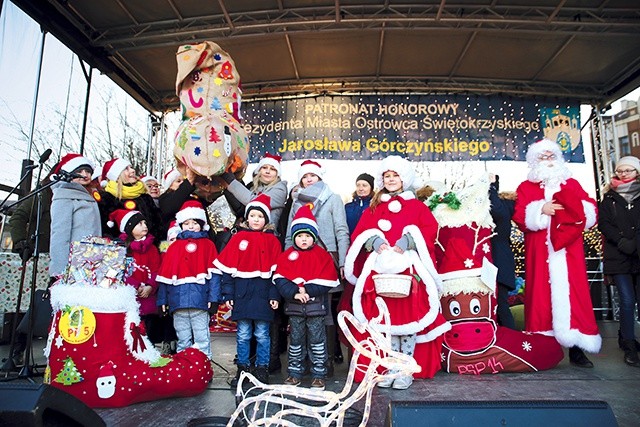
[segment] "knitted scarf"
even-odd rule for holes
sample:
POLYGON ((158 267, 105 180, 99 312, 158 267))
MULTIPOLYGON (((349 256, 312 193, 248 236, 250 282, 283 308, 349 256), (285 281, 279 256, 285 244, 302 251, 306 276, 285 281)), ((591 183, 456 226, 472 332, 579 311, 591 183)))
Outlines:
POLYGON ((299 188, 295 196, 292 210, 295 214, 300 207, 309 203, 313 204, 312 212, 316 218, 319 210, 323 203, 333 194, 329 187, 322 181, 319 181, 305 188, 299 188))
POLYGON ((123 185, 121 197, 118 196, 118 185, 116 181, 109 180, 104 190, 111 194, 115 197, 120 199, 129 200, 138 198, 141 195, 147 193, 146 188, 143 182, 138 181, 134 184, 130 185, 123 185))
POLYGON ((616 192, 620 195, 629 203, 636 199, 640 194, 640 183, 634 178, 630 180, 624 181, 614 177, 611 181, 610 186, 612 190, 616 192))

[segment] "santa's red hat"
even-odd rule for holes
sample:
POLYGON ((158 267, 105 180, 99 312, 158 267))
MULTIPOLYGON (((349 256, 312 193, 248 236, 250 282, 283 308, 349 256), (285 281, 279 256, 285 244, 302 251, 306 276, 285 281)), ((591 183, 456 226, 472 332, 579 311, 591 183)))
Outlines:
POLYGON ((181 226, 181 224, 187 220, 191 219, 201 221, 203 230, 209 230, 209 225, 208 227, 206 213, 202 205, 199 201, 195 200, 188 200, 182 205, 180 209, 176 214, 176 220, 177 224, 181 226))
POLYGON ((309 234, 313 237, 314 241, 318 241, 318 226, 315 218, 311 210, 313 206, 311 204, 307 204, 300 207, 297 211, 291 223, 291 235, 294 240, 296 235, 302 232, 305 232, 309 234))
POLYGON ((298 181, 301 181, 304 176, 309 173, 316 174, 321 180, 324 174, 324 171, 321 165, 317 162, 313 160, 306 160, 302 162, 302 163, 298 172, 298 181))
POLYGON ((109 218, 107 224, 109 227, 113 227, 117 225, 120 232, 123 233, 130 234, 133 229, 140 221, 145 220, 144 216, 138 211, 134 210, 117 209, 110 213, 109 218))
POLYGON ((165 173, 163 177, 162 186, 164 190, 167 190, 175 180, 181 177, 181 173, 175 169, 172 169, 165 173))
POLYGON ((114 370, 114 365, 112 361, 110 361, 100 367, 99 370, 98 374, 98 378, 107 378, 114 377, 115 379, 114 370))
POLYGON ((399 156, 388 156, 381 162, 376 179, 376 186, 381 189, 384 188, 383 179, 384 173, 390 171, 396 172, 399 176, 403 184, 403 189, 408 190, 417 189, 423 186, 422 180, 416 175, 414 168, 408 160, 399 156))
POLYGON ((262 193, 248 203, 245 210, 245 217, 248 217, 249 211, 252 209, 257 209, 261 211, 265 217, 267 223, 270 222, 270 215, 271 209, 270 202, 270 198, 267 194, 262 193))
POLYGON ((150 181, 154 181, 158 182, 158 180, 153 176, 148 176, 144 175, 140 177, 140 180, 145 184, 150 181))
POLYGON ((102 169, 102 174, 101 181, 117 181, 120 175, 127 167, 131 166, 130 162, 123 159, 115 158, 110 160, 105 163, 102 169))
POLYGON ((267 152, 260 161, 257 166, 256 170, 259 170, 262 166, 267 165, 273 166, 277 172, 277 176, 281 176, 281 160, 282 160, 281 156, 273 155, 267 152))
POLYGON ((71 173, 77 169, 84 166, 90 168, 92 172, 94 168, 93 163, 88 159, 80 154, 73 153, 69 153, 64 155, 60 161, 56 166, 53 173, 58 173, 61 171, 63 171, 71 173))
POLYGON ((178 234, 182 231, 180 227, 176 222, 175 220, 174 220, 170 222, 169 227, 167 233, 167 240, 171 240, 177 237, 178 234))

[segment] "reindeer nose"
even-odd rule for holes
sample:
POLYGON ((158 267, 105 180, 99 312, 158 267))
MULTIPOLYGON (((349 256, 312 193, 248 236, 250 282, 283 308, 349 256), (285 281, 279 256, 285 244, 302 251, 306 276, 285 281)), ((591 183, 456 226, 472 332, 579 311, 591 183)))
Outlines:
POLYGON ((481 332, 480 329, 476 328, 478 329, 475 329, 476 334, 477 333, 480 333, 481 332))

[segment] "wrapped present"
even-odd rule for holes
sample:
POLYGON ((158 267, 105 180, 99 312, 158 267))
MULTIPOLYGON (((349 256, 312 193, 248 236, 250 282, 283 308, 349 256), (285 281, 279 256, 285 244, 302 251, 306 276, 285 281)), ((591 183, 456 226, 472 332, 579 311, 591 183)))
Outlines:
POLYGON ((123 281, 126 268, 126 248, 116 244, 108 239, 97 237, 92 237, 78 241, 72 242, 71 246, 69 262, 65 275, 64 281, 68 284, 81 283, 107 288, 115 286, 123 281))

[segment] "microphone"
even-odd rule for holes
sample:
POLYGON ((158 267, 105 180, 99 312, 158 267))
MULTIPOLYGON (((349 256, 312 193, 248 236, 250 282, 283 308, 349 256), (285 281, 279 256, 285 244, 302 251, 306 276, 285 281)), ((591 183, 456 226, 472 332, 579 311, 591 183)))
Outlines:
POLYGON ((46 162, 48 160, 52 153, 52 149, 49 148, 42 153, 39 159, 39 163, 41 164, 46 162))
POLYGON ((55 175, 55 179, 56 179, 60 181, 70 182, 74 179, 79 178, 83 178, 83 176, 79 174, 69 172, 62 170, 61 170, 55 175))

